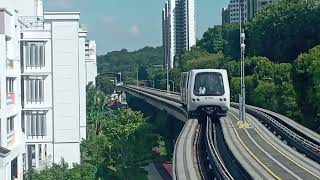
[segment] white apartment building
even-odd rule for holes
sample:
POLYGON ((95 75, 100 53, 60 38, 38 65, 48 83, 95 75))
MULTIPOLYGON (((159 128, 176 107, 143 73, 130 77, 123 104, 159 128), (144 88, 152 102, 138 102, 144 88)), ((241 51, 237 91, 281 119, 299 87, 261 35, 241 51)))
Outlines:
POLYGON ((248 22, 248 11, 247 6, 248 8, 247 1, 248 0, 231 0, 229 6, 230 19, 230 23, 239 23, 240 21, 240 13, 241 11, 242 22, 244 23, 248 22), (242 7, 240 10, 240 6, 242 7))
POLYGON ((21 123, 21 91, 20 53, 20 26, 17 14, 17 11, 10 8, 5 9, 0 7, 0 129, 0 178, 5 180, 10 179, 13 177, 20 179, 23 177, 23 160, 22 155, 25 151, 25 137, 22 132, 21 123))
POLYGON ((22 0, 0 0, 0 129, 0 179, 22 178, 24 170, 31 168, 41 169, 52 163, 58 163, 63 159, 70 164, 75 163, 80 163, 80 141, 86 137, 86 72, 86 52, 85 47, 87 32, 80 29, 80 12, 43 12, 43 0, 26 0, 30 3, 23 6, 16 5, 22 0), (3 4, 7 6, 2 9, 3 4), (27 13, 20 14, 19 11, 27 13))
POLYGON ((239 23, 240 16, 239 15, 240 12, 239 3, 243 4, 242 5, 241 11, 242 17, 242 21, 245 23, 249 21, 250 19, 254 18, 255 15, 267 5, 273 2, 271 1, 273 0, 231 0, 230 3, 227 8, 223 8, 222 11, 222 24, 229 23, 239 23))
POLYGON ((175 12, 175 0, 170 0, 166 2, 165 3, 165 8, 163 9, 162 16, 162 23, 163 31, 162 35, 163 39, 164 57, 164 67, 168 66, 169 68, 173 68, 174 58, 176 50, 175 45, 176 45, 175 37, 175 12))
POLYGON ((96 42, 91 40, 92 41, 86 41, 85 46, 85 58, 86 80, 86 84, 89 84, 91 81, 95 86, 95 79, 97 75, 97 65, 96 46, 96 42))
POLYGON ((164 65, 169 64, 169 68, 174 68, 174 59, 175 55, 180 54, 191 49, 196 43, 196 32, 195 9, 195 0, 170 0, 165 3, 165 7, 162 12, 163 35, 164 57, 164 65))

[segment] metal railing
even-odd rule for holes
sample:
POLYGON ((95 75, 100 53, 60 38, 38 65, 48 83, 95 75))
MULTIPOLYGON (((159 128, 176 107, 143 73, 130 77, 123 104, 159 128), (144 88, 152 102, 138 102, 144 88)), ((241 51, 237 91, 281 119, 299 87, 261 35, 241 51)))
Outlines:
POLYGON ((6 103, 7 101, 7 105, 15 104, 15 100, 16 96, 15 98, 15 93, 11 92, 12 93, 7 93, 6 101, 7 99, 6 103))
POLYGON ((14 132, 10 132, 7 136, 7 146, 10 146, 14 144, 15 142, 15 132, 13 131, 14 132))
POLYGON ((6 67, 10 69, 14 69, 15 68, 14 64, 14 60, 12 59, 7 58, 6 63, 6 67))
POLYGON ((40 16, 20 16, 19 19, 22 23, 25 28, 29 28, 42 29, 44 28, 44 18, 40 16))

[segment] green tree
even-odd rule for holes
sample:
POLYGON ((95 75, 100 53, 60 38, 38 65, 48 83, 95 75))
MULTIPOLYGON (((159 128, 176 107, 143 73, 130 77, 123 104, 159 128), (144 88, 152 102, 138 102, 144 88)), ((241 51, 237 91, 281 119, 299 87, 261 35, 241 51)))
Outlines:
POLYGON ((232 77, 230 81, 231 95, 231 101, 235 102, 239 102, 239 94, 241 94, 241 90, 240 85, 241 84, 240 77, 232 77))
POLYGON ((62 160, 61 164, 53 164, 52 166, 48 167, 47 166, 44 170, 38 171, 37 171, 33 169, 29 170, 25 175, 25 179, 30 180, 57 180, 55 179, 64 180, 94 180, 95 178, 96 168, 93 166, 89 164, 83 163, 85 164, 74 164, 72 168, 69 168, 68 164, 63 161, 62 160))
POLYGON ((197 44, 201 49, 205 49, 208 53, 219 53, 223 52, 224 55, 230 57, 237 59, 240 57, 240 47, 239 40, 240 42, 239 35, 239 26, 235 24, 227 24, 222 26, 220 25, 212 27, 214 28, 210 28, 204 33, 203 37, 197 44))
POLYGON ((240 59, 240 33, 239 26, 236 24, 225 24, 223 30, 223 38, 225 41, 223 52, 225 56, 230 57, 234 59, 240 59))
POLYGON ((307 53, 300 55, 294 64, 293 73, 293 78, 295 90, 297 94, 298 103, 301 110, 303 116, 303 120, 301 123, 306 126, 314 130, 320 131, 320 103, 319 105, 320 99, 320 46, 316 46, 316 47, 312 49, 307 53))
POLYGON ((222 26, 218 25, 220 26, 214 26, 213 28, 209 28, 204 34, 202 38, 198 43, 197 45, 202 48, 206 50, 210 53, 215 53, 222 52, 225 44, 225 40, 223 38, 222 26))
POLYGON ((127 77, 128 78, 136 79, 136 72, 139 67, 144 67, 142 66, 149 68, 153 66, 154 65, 162 65, 163 63, 163 48, 161 47, 145 47, 141 49, 136 51, 130 52, 128 50, 124 49, 107 53, 106 55, 98 56, 97 61, 98 71, 99 73, 110 72, 122 72, 123 76, 127 77))
POLYGON ((110 81, 115 79, 111 77, 102 76, 98 76, 96 79, 96 86, 106 94, 110 95, 111 94, 114 92, 114 88, 115 88, 114 82, 110 81))
POLYGON ((276 93, 276 88, 274 84, 275 83, 264 81, 260 81, 257 87, 254 91, 254 93, 252 97, 252 100, 253 104, 259 107, 263 107, 270 110, 275 111, 277 106, 277 102, 275 97, 276 93))
POLYGON ((310 0, 306 1, 300 0, 279 0, 272 3, 259 13, 257 15, 247 26, 247 43, 250 56, 263 56, 277 62, 292 62, 300 53, 305 52, 309 49, 320 43, 320 33, 319 35, 320 27, 320 7, 317 0, 310 0))
POLYGON ((178 61, 180 62, 178 62, 180 66, 178 67, 180 68, 182 72, 186 72, 186 71, 190 70, 190 67, 188 67, 188 63, 190 63, 190 61, 194 61, 200 58, 204 57, 209 56, 209 53, 204 49, 199 48, 201 47, 195 47, 190 51, 188 51, 183 54, 179 56, 178 61))
POLYGON ((154 156, 151 150, 156 144, 156 140, 155 136, 150 129, 150 126, 146 122, 141 113, 132 111, 128 109, 126 110, 119 110, 114 112, 114 114, 103 130, 106 135, 111 141, 111 149, 106 154, 108 158, 106 162, 106 166, 113 170, 116 175, 122 179, 129 179, 130 176, 136 176, 139 174, 144 173, 143 167, 150 163, 154 156))

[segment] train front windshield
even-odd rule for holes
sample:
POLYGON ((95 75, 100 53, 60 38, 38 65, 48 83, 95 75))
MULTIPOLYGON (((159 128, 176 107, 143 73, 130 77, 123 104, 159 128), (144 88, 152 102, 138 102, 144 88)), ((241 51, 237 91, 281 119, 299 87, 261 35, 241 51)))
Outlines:
POLYGON ((205 73, 200 73, 196 74, 194 88, 194 94, 197 96, 221 96, 225 94, 223 79, 222 75, 221 73, 213 72, 203 72, 205 73))

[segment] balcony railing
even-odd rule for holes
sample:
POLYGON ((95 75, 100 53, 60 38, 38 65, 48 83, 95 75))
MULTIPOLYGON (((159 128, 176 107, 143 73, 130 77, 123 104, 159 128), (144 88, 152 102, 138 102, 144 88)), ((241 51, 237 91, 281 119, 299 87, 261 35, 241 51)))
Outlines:
POLYGON ((15 104, 16 98, 15 93, 7 93, 7 99, 6 97, 7 101, 7 105, 15 104))
POLYGON ((8 147, 13 145, 14 143, 15 145, 16 140, 16 136, 14 131, 10 133, 9 133, 7 137, 7 145, 8 147))
POLYGON ((15 67, 14 66, 14 60, 10 59, 7 58, 6 65, 8 69, 12 69, 12 71, 15 67))
POLYGON ((44 27, 44 18, 39 16, 20 16, 19 18, 20 20, 26 28, 43 29, 44 27))
POLYGON ((23 133, 18 131, 14 131, 10 132, 7 136, 7 147, 11 147, 25 144, 26 139, 23 133))

